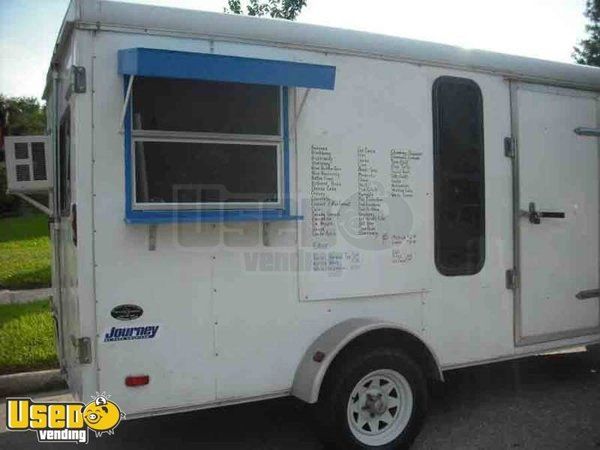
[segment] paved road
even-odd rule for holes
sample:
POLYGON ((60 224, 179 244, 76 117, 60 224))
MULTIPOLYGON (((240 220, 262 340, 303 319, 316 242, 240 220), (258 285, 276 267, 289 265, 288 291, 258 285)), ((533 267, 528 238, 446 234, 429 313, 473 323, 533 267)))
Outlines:
MULTIPOLYGON (((459 370, 447 373, 447 384, 433 397, 429 419, 414 446, 414 450, 435 449, 521 449, 567 450, 600 449, 600 362, 592 362, 584 352, 530 358, 516 362, 503 363, 459 370)), ((294 399, 282 399, 267 402, 126 422, 120 425, 114 436, 92 439, 88 447, 94 449, 229 450, 246 449, 283 450, 322 450, 311 427, 310 408, 294 399)), ((0 433, 0 450, 37 448, 34 433, 0 433)), ((57 445, 45 444, 44 448, 61 449, 73 449, 75 444, 57 445)))

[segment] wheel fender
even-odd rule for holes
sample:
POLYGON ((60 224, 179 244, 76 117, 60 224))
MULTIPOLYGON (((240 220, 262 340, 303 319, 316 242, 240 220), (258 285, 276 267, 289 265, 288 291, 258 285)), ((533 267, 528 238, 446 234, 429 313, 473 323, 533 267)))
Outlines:
POLYGON ((335 358, 344 347, 358 337, 371 331, 383 329, 397 330, 411 335, 421 341, 428 350, 435 362, 438 378, 443 381, 443 376, 438 359, 431 347, 414 333, 395 323, 372 318, 357 318, 344 321, 327 330, 314 341, 306 351, 295 373, 291 394, 296 397, 308 403, 317 403, 322 382, 328 369, 335 358), (319 351, 323 359, 314 357, 319 351))

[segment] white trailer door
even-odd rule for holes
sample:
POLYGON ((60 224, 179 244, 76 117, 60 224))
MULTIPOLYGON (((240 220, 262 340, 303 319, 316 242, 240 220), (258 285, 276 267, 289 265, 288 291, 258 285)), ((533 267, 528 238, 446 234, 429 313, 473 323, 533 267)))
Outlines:
POLYGON ((598 295, 599 281, 599 153, 598 137, 579 136, 574 130, 579 127, 597 128, 598 124, 598 96, 587 92, 521 84, 512 87, 513 121, 517 143, 515 166, 515 205, 519 205, 519 210, 515 212, 517 278, 516 341, 520 345, 591 334, 598 331, 600 316, 598 295))

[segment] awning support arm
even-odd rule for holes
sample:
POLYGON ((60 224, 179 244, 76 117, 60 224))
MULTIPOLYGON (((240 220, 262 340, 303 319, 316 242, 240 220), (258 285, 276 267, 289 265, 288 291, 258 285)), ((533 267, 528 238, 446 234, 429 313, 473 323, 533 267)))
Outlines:
POLYGON ((120 133, 123 134, 124 132, 124 122, 128 107, 131 94, 132 87, 135 76, 131 75, 129 78, 129 80, 124 101, 121 113, 120 122, 120 133))
POLYGON ((299 121, 298 120, 301 114, 305 104, 308 96, 311 90, 311 88, 307 88, 305 91, 299 107, 298 110, 295 115, 295 121, 299 121))

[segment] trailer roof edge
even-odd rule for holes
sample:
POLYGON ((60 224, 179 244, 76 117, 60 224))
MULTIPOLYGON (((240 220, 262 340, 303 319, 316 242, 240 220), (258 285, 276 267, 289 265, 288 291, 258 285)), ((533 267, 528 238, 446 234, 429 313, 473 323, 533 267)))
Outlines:
POLYGON ((379 34, 288 21, 183 9, 99 0, 72 0, 60 33, 53 57, 54 62, 59 49, 70 34, 66 25, 71 10, 77 10, 72 19, 76 28, 135 32, 217 39, 352 55, 444 67, 461 70, 491 73, 516 80, 596 91, 600 91, 600 68, 492 52, 483 50, 471 50, 453 46, 379 34))
POLYGON ((81 15, 81 0, 70 0, 70 1, 60 26, 55 43, 46 77, 46 83, 43 92, 42 97, 45 101, 48 97, 52 84, 52 76, 53 68, 57 65, 67 43, 74 29, 75 22, 81 15))

